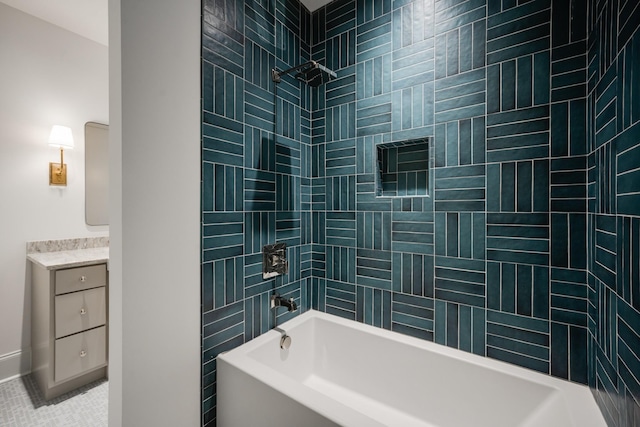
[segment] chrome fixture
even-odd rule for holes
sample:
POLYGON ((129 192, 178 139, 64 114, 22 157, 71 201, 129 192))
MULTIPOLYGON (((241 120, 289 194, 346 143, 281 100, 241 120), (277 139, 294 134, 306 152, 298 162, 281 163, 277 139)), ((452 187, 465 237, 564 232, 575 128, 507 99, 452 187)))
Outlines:
POLYGON ((280 275, 288 273, 288 262, 286 256, 286 243, 275 243, 277 244, 263 246, 263 279, 268 279, 280 275))
POLYGON ((277 293, 271 296, 271 300, 270 309, 277 309, 277 307, 286 307, 289 312, 293 312, 293 311, 297 310, 297 305, 292 297, 288 300, 282 297, 277 293))
POLYGON ((280 348, 286 350, 287 350, 290 348, 291 342, 291 337, 285 334, 285 335, 282 336, 280 342, 280 348))
POLYGON ((292 340, 290 336, 287 335, 286 331, 277 327, 273 328, 280 333, 281 333, 280 346, 280 348, 284 350, 288 350, 290 348, 292 340))
POLYGON ((288 69, 283 71, 279 71, 275 68, 271 70, 272 81, 279 84, 281 81, 281 76, 294 72, 297 72, 294 77, 312 87, 316 87, 333 79, 337 78, 337 74, 315 61, 312 60, 305 63, 288 69))

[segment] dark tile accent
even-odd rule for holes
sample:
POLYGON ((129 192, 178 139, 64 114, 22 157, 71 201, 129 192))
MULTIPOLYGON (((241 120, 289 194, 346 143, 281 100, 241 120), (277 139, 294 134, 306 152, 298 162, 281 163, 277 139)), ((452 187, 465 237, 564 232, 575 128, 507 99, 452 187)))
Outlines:
POLYGON ((640 57, 639 6, 631 0, 568 0, 553 3, 549 0, 413 0, 338 0, 311 14, 295 0, 260 1, 203 3, 202 78, 202 255, 203 327, 203 399, 207 400, 204 423, 215 424, 215 353, 221 348, 230 348, 269 330, 271 320, 265 304, 273 286, 298 300, 301 305, 520 365, 591 386, 610 426, 620 427, 638 424, 640 365, 637 357, 639 294, 636 239, 639 211, 640 74, 636 68, 640 57), (376 197, 375 145, 428 137, 431 143, 428 197, 376 197), (268 72, 310 59, 317 60, 338 73, 338 79, 318 88, 306 88, 289 76, 275 89, 268 72), (288 276, 267 282, 260 277, 260 247, 277 239, 288 242, 295 267, 288 276))
POLYGON ((392 297, 392 292, 378 289, 374 289, 370 287, 358 286, 356 298, 356 320, 374 326, 390 330, 392 327, 391 311, 392 297))
POLYGON ((433 299, 393 292, 392 297, 392 330, 408 335, 433 341, 434 333, 434 303, 433 299))
POLYGON ((550 373, 549 355, 550 351, 550 329, 549 322, 515 315, 487 310, 487 356, 516 364, 545 373, 550 373))

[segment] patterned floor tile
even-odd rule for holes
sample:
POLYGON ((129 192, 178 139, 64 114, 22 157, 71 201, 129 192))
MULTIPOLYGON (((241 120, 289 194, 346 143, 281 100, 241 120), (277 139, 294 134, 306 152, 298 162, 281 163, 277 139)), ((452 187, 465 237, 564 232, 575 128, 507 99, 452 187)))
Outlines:
POLYGON ((44 400, 33 378, 29 375, 0 384, 0 426, 7 427, 106 427, 108 423, 108 383, 105 379, 97 381, 48 401, 44 400))

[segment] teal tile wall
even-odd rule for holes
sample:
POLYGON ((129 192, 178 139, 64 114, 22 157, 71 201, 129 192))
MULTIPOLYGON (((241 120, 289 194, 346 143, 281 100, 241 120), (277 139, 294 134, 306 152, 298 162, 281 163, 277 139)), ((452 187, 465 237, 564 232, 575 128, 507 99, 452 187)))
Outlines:
POLYGON ((619 427, 640 426, 640 274, 640 228, 640 180, 638 174, 640 163, 640 33, 640 6, 636 1, 614 0, 596 1, 590 0, 587 7, 588 25, 587 135, 589 143, 587 153, 587 202, 588 206, 587 227, 588 250, 587 255, 589 310, 587 319, 589 330, 589 383, 609 425, 619 427))
POLYGON ((313 128, 312 150, 327 156, 312 173, 312 198, 328 202, 311 206, 323 239, 313 240, 312 250, 326 267, 313 273, 318 287, 326 289, 325 311, 587 384, 588 303, 586 250, 587 211, 586 188, 587 167, 586 104, 587 72, 587 16, 577 2, 525 1, 463 0, 368 1, 338 0, 313 14, 314 36, 311 47, 312 57, 333 67, 339 76, 334 85, 318 88, 311 116, 325 127, 313 128), (377 144, 427 137, 433 147, 429 197, 389 199, 373 197, 375 178, 371 155, 377 144), (329 153, 333 143, 352 140, 355 134, 355 156, 340 159, 352 169, 332 170, 329 180, 329 153), (339 266, 351 273, 338 276, 330 273, 336 251, 345 254, 339 266), (354 193, 334 184, 337 176, 357 183, 354 193), (330 203, 339 197, 350 197, 356 205, 330 203), (337 114, 355 103, 355 117, 337 114), (327 127, 345 129, 348 137, 327 131, 327 127), (380 292, 380 300, 359 297, 371 292, 380 292), (355 35, 354 44, 340 42, 355 35), (337 61, 337 54, 355 60, 337 61))
MULTIPOLYGON (((640 7, 634 0, 515 0, 337 0, 311 14, 295 0, 203 1, 202 57, 202 187, 203 425, 215 425, 215 355, 256 337, 274 326, 267 300, 273 289, 296 299, 302 311, 312 308, 590 385, 611 427, 640 426, 640 358, 640 266, 638 176, 640 157, 639 35, 640 7), (376 197, 376 145, 427 137, 430 151, 427 197, 376 197), (336 72, 339 78, 319 88, 308 88, 287 77, 276 88, 268 76, 271 67, 287 68, 313 58, 336 72), (266 281, 261 276, 261 246, 286 240, 291 267, 289 275, 266 281)), ((292 316, 281 312, 279 322, 292 316)))
MULTIPOLYGON (((202 24, 202 425, 216 425, 216 356, 258 336, 274 327, 274 318, 268 307, 270 294, 275 290, 287 298, 293 297, 302 312, 308 308, 312 297, 321 298, 310 293, 316 260, 312 251, 312 191, 311 172, 314 168, 311 146, 312 130, 310 90, 288 76, 276 87, 269 76, 272 68, 287 69, 310 59, 311 14, 296 0, 239 1, 227 0, 203 0, 202 24), (290 268, 288 274, 267 281, 262 278, 262 246, 276 242, 286 242, 290 268)), ((293 316, 282 309, 278 314, 278 323, 293 316)))

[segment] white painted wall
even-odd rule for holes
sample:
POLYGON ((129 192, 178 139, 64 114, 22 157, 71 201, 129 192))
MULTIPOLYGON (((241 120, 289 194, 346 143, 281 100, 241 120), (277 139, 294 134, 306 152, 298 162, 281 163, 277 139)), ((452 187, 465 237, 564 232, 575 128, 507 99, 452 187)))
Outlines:
POLYGON ((0 3, 0 160, 0 322, 0 381, 30 369, 30 274, 27 267, 25 241, 99 236, 108 235, 108 227, 88 227, 84 220, 84 123, 91 120, 108 124, 108 48, 104 46, 0 3), (66 188, 57 188, 48 186, 48 163, 59 158, 59 151, 47 146, 49 132, 54 123, 72 127, 76 149, 65 152, 65 162, 68 166, 68 184, 66 188))
POLYGON ((200 45, 200 0, 110 0, 110 142, 114 144, 111 155, 111 192, 110 349, 110 385, 109 427, 166 426, 200 426, 200 45), (121 41, 115 33, 120 30, 121 41))

